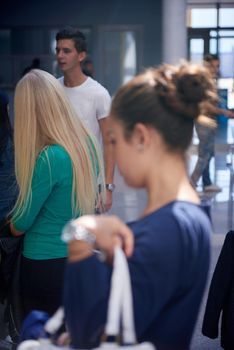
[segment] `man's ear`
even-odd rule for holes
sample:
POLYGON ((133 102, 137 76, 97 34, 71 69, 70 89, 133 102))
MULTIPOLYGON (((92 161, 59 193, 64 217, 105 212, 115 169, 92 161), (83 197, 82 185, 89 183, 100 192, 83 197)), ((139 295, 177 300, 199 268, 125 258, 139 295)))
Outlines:
POLYGON ((79 53, 79 61, 81 62, 86 58, 87 54, 85 51, 83 51, 79 53))

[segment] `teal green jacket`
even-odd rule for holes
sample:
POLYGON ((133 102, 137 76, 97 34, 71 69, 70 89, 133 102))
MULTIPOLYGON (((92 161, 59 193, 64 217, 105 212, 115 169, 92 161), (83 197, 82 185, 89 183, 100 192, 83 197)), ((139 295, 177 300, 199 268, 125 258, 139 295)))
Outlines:
MULTIPOLYGON (((45 148, 39 155, 36 162, 33 174, 31 187, 32 193, 31 203, 27 203, 27 208, 23 215, 18 218, 13 219, 13 224, 16 230, 20 231, 25 233, 24 241, 23 254, 26 258, 38 260, 62 258, 67 256, 67 246, 61 239, 61 233, 64 226, 67 222, 73 218, 72 205, 72 186, 73 176, 71 159, 63 147, 56 145, 52 145, 45 148)), ((75 216, 79 217, 79 213, 75 216)))

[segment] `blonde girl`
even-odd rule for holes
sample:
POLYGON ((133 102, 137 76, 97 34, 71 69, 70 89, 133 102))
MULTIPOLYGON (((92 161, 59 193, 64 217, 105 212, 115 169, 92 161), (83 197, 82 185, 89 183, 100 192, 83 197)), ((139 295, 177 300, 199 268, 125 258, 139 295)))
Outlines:
POLYGON ((60 240, 61 230, 67 221, 85 214, 94 213, 98 190, 98 183, 102 184, 103 173, 101 159, 94 139, 79 120, 69 103, 59 82, 50 74, 41 70, 32 70, 20 80, 16 87, 15 98, 15 160, 16 176, 19 188, 19 195, 15 207, 11 227, 13 235, 19 235, 24 234, 24 241, 21 271, 21 287, 24 315, 33 309, 40 309, 52 314, 61 302, 61 294, 64 264, 67 256, 67 246, 60 240))

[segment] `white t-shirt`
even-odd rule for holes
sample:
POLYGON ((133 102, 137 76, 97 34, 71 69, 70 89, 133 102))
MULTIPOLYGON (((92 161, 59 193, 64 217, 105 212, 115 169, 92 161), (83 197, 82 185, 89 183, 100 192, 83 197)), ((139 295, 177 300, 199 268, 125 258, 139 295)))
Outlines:
POLYGON ((87 128, 96 136, 97 140, 101 143, 102 141, 101 134, 98 121, 99 120, 108 116, 110 111, 111 98, 107 90, 99 83, 90 77, 87 78, 85 82, 78 86, 74 87, 66 87, 64 84, 64 76, 58 79, 63 86, 68 97, 71 103, 77 114, 84 123, 87 128))

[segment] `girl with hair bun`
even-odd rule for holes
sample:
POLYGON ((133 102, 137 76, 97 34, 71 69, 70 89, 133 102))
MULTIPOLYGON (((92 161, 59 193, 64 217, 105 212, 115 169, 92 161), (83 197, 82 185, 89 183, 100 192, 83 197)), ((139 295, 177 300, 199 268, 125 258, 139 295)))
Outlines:
POLYGON ((114 146, 117 165, 127 184, 135 188, 146 188, 148 195, 148 202, 140 218, 126 225, 115 217, 93 216, 85 216, 74 221, 78 230, 84 229, 96 237, 95 247, 104 251, 107 257, 107 264, 99 261, 90 248, 90 242, 77 240, 71 236, 69 246, 69 262, 67 266, 65 284, 65 312, 73 346, 80 348, 92 348, 99 344, 106 318, 111 266, 109 263, 113 256, 113 249, 116 244, 122 244, 128 258, 132 287, 136 329, 138 341, 150 341, 160 350, 173 349, 188 350, 196 321, 206 281, 209 263, 210 251, 209 237, 211 232, 210 221, 200 205, 199 199, 189 180, 186 164, 186 153, 191 141, 195 119, 199 116, 201 103, 216 98, 213 82, 203 67, 184 63, 178 67, 163 65, 157 69, 150 69, 136 77, 118 90, 113 100, 111 109, 112 127, 110 138, 114 146))
POLYGON ((50 74, 44 71, 35 69, 26 74, 18 83, 16 87, 14 104, 15 116, 15 131, 14 135, 15 151, 15 163, 16 177, 19 188, 19 195, 13 213, 11 228, 12 234, 16 236, 24 234, 24 240, 20 276, 20 286, 21 290, 24 316, 33 309, 43 310, 51 314, 62 304, 63 275, 67 254, 67 246, 61 239, 61 231, 67 221, 85 214, 94 214, 98 191, 98 176, 100 180, 103 187, 102 165, 95 142, 73 110, 59 82, 50 74))

